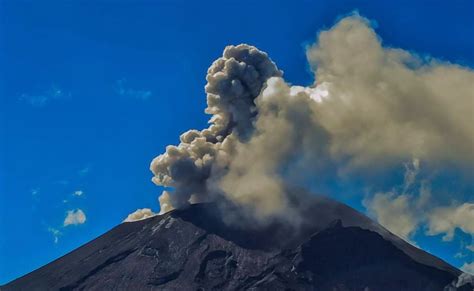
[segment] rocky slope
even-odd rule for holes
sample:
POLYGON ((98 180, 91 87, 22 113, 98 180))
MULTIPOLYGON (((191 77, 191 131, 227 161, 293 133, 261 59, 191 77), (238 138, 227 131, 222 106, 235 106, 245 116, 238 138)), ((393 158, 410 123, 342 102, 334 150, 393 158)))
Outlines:
POLYGON ((344 205, 325 198, 318 198, 307 208, 306 223, 297 230, 277 221, 263 228, 247 229, 229 226, 221 221, 222 214, 214 204, 196 204, 184 210, 178 210, 137 222, 123 223, 101 236, 55 261, 2 287, 1 290, 317 290, 473 290, 466 277, 457 269, 437 258, 407 243, 356 211, 344 205))

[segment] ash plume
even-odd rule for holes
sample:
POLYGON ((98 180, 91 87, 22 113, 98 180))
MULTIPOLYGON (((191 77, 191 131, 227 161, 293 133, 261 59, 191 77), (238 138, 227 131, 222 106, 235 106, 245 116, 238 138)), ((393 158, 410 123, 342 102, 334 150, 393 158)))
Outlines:
POLYGON ((324 175, 362 175, 373 170, 383 176, 384 171, 413 160, 432 165, 447 165, 470 170, 474 162, 474 72, 468 68, 434 59, 422 58, 405 50, 385 47, 365 18, 355 15, 343 19, 330 29, 320 33, 315 44, 307 48, 307 58, 316 80, 312 86, 297 86, 287 83, 283 78, 283 74, 267 54, 250 45, 226 46, 222 57, 216 60, 208 70, 206 90, 208 106, 204 112, 211 115, 208 128, 201 130, 191 130, 181 135, 179 145, 167 147, 165 152, 154 159, 151 164, 154 184, 170 188, 160 197, 161 211, 178 208, 194 202, 224 200, 246 208, 259 222, 275 215, 298 221, 299 205, 287 189, 288 184, 309 189, 324 175))
POLYGON ((209 181, 225 174, 236 142, 248 140, 252 136, 253 127, 252 123, 257 114, 255 103, 255 99, 260 93, 267 80, 271 77, 283 75, 266 54, 251 46, 242 44, 237 46, 230 46, 225 49, 222 57, 215 61, 209 69, 206 78, 208 82, 205 88, 208 106, 204 112, 212 115, 209 128, 200 131, 196 130, 190 130, 180 136, 180 144, 176 146, 168 146, 165 153, 154 159, 151 164, 151 170, 154 174, 153 182, 158 185, 173 188, 172 194, 165 192, 160 200, 160 204, 177 208, 181 207, 189 203, 192 198, 199 201, 207 198, 210 191, 209 181))

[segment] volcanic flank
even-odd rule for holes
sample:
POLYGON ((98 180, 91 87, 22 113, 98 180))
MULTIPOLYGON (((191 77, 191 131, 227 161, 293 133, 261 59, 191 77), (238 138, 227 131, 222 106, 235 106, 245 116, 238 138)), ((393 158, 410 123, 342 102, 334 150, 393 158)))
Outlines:
MULTIPOLYGON (((315 197, 307 201, 309 205, 303 214, 307 218, 300 228, 296 229, 285 221, 277 220, 263 228, 242 228, 223 223, 221 210, 214 204, 195 204, 183 210, 174 210, 165 214, 134 222, 125 222, 96 239, 55 261, 2 287, 1 290, 398 290, 473 290, 468 277, 460 271, 437 258, 407 243, 356 211, 342 204, 323 197, 315 197)), ((226 208, 228 212, 239 212, 234 208, 226 208)))

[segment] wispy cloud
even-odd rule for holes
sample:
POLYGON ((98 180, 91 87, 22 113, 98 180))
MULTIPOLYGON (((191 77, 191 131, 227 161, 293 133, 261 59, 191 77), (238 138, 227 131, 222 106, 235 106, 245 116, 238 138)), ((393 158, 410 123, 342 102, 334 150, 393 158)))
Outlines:
POLYGON ((461 252, 459 252, 455 254, 454 257, 454 258, 461 259, 467 257, 467 255, 461 252))
POLYGON ((19 96, 19 102, 23 102, 35 107, 42 107, 48 104, 51 100, 63 99, 71 97, 71 93, 63 91, 58 85, 53 84, 50 88, 43 92, 39 94, 32 94, 24 93, 19 96))
POLYGON ((81 190, 77 190, 73 192, 73 195, 76 196, 82 196, 84 193, 85 192, 81 190))
MULTIPOLYGON (((47 230, 53 237, 55 245, 59 242, 59 239, 63 234, 61 230, 62 229, 71 225, 77 225, 84 224, 86 221, 86 216, 82 209, 77 209, 75 210, 70 210, 66 212, 66 216, 64 220, 63 225, 57 228, 56 227, 48 226, 47 230)), ((68 201, 63 199, 63 203, 67 203, 68 201)))
POLYGON ((80 176, 84 176, 88 174, 90 171, 91 170, 89 166, 87 166, 83 168, 78 171, 78 175, 80 176))
POLYGON ((58 180, 53 183, 64 186, 68 185, 70 183, 69 180, 58 180))
POLYGON ((31 189, 31 195, 34 196, 38 195, 39 193, 39 188, 34 188, 36 189, 31 189))
POLYGON ((52 227, 48 227, 48 232, 50 232, 53 236, 55 245, 56 244, 57 244, 59 240, 59 237, 63 234, 57 229, 52 227))
POLYGON ((67 233, 63 230, 67 227, 80 225, 85 223, 87 219, 86 213, 81 209, 77 208, 76 202, 85 198, 86 191, 83 189, 81 184, 77 182, 77 178, 81 176, 82 179, 86 179, 86 176, 91 169, 91 165, 84 165, 73 168, 73 173, 74 174, 62 177, 54 177, 51 181, 43 183, 39 186, 31 187, 29 191, 33 200, 38 203, 41 197, 49 203, 54 203, 51 199, 52 197, 56 197, 64 214, 63 219, 55 223, 48 223, 44 229, 53 236, 55 245, 57 244, 62 236, 67 233))
POLYGON ((71 210, 67 211, 67 214, 63 223, 64 227, 71 225, 77 225, 85 223, 86 219, 86 216, 84 212, 80 209, 75 209, 77 210, 71 210))
POLYGON ((115 89, 115 90, 119 96, 135 99, 142 100, 147 100, 152 96, 152 92, 148 90, 138 89, 132 88, 127 85, 127 83, 126 79, 121 79, 117 81, 116 80, 115 89))

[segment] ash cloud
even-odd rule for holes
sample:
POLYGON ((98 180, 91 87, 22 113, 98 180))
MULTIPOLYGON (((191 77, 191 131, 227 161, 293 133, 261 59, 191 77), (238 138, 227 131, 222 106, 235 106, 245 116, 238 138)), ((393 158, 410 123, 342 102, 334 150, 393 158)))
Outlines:
MULTIPOLYGON (((421 162, 426 162, 433 168, 447 166, 470 171, 474 162, 474 92, 474 74, 471 69, 433 59, 422 58, 405 50, 385 47, 366 19, 355 15, 343 19, 330 29, 320 33, 315 44, 307 48, 308 61, 315 75, 315 84, 306 87, 288 84, 274 62, 264 52, 246 44, 226 47, 222 57, 215 61, 209 69, 206 79, 207 107, 205 112, 211 115, 209 128, 182 133, 178 146, 168 146, 165 152, 154 159, 150 165, 154 183, 168 188, 159 199, 162 211, 184 207, 190 203, 205 201, 229 201, 246 209, 259 221, 266 221, 269 217, 283 216, 298 223, 298 204, 286 189, 289 184, 310 189, 309 184, 317 184, 320 177, 327 175, 338 177, 356 175, 362 176, 370 172, 384 175, 397 166, 413 160, 413 166, 405 172, 404 190, 367 197, 368 204, 382 207, 396 201, 393 212, 412 213, 411 197, 405 197, 415 182, 421 162)), ((400 226, 400 233, 407 238, 414 230, 408 224, 400 226)), ((442 207, 433 202, 437 195, 431 195, 432 207, 442 207)), ((445 227, 435 227, 441 231, 450 231, 445 227)))
POLYGON ((317 83, 328 83, 330 97, 325 100, 317 110, 318 120, 331 134, 330 152, 332 156, 347 158, 350 166, 363 166, 386 165, 395 162, 410 160, 415 157, 425 161, 441 162, 469 166, 474 162, 474 125, 472 117, 474 113, 474 72, 470 69, 433 59, 425 60, 405 50, 383 47, 380 40, 366 20, 360 17, 350 17, 340 21, 333 29, 321 33, 317 43, 309 48, 307 52, 308 59, 316 75, 317 83))

